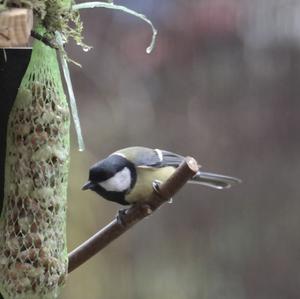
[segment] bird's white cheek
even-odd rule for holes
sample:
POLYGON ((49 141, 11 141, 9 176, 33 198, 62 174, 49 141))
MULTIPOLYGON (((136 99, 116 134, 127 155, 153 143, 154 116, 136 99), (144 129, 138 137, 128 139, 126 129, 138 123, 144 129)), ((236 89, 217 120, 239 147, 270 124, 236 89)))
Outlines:
POLYGON ((125 191, 129 189, 131 184, 131 175, 130 171, 126 166, 125 168, 118 172, 112 177, 106 180, 107 181, 99 182, 98 184, 107 191, 121 192, 125 191))

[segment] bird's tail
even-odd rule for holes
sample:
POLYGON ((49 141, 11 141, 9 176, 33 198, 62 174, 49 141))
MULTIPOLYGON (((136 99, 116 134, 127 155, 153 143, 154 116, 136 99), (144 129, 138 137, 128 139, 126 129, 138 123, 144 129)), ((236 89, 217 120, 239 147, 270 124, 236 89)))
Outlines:
POLYGON ((229 188, 233 185, 239 183, 241 183, 241 180, 237 178, 218 174, 205 172, 200 171, 188 182, 191 183, 195 183, 217 189, 222 189, 229 188))

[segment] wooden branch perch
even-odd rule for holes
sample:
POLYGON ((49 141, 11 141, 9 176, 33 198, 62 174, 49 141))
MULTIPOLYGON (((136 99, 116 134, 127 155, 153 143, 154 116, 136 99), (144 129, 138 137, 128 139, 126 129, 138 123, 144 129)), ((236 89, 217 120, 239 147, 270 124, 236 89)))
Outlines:
POLYGON ((19 8, 11 8, 4 11, 0 13, 0 47, 4 47, 23 46, 28 42, 33 25, 33 14, 31 9, 19 8))
POLYGON ((70 273, 113 241, 129 229, 135 224, 150 214, 164 203, 174 196, 183 186, 188 180, 196 174, 199 169, 199 167, 195 159, 190 157, 186 157, 184 162, 178 167, 173 175, 165 182, 159 186, 159 191, 153 191, 153 192, 146 203, 138 204, 131 206, 122 217, 122 224, 115 219, 89 239, 72 251, 69 255, 69 266, 68 271, 70 273))

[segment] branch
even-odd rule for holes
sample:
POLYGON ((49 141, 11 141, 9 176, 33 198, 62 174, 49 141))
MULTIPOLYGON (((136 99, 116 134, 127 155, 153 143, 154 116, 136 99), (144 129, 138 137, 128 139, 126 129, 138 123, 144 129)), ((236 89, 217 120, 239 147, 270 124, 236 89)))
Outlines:
POLYGON ((186 182, 196 174, 199 169, 199 167, 195 159, 190 157, 186 157, 184 162, 178 167, 173 175, 165 182, 159 186, 159 190, 152 193, 146 203, 137 204, 130 207, 122 217, 122 223, 120 223, 115 219, 78 247, 69 254, 69 266, 68 271, 70 273, 97 253, 141 220, 149 215, 164 203, 174 196, 183 186, 186 182))

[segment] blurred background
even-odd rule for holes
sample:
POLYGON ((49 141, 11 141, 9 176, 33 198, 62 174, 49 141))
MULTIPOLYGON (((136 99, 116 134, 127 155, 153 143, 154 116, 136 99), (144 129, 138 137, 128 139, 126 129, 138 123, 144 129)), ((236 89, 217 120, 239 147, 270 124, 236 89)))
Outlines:
POLYGON ((176 197, 173 204, 166 205, 153 215, 135 227, 71 274, 62 295, 64 299, 96 299, 100 298, 145 299, 267 299, 300 298, 300 237, 299 233, 300 123, 300 1, 290 0, 147 0, 115 1, 147 15, 159 31, 155 50, 150 56, 144 52, 152 36, 148 25, 131 16, 102 9, 82 11, 85 42, 95 48, 87 53, 72 43, 67 49, 71 58, 81 63, 82 69, 71 65, 71 72, 77 98, 82 127, 87 149, 82 153, 77 151, 77 143, 73 128, 68 218, 68 245, 70 251, 110 221, 119 209, 118 205, 101 199, 95 193, 79 191, 87 178, 89 166, 118 148, 135 145, 166 149, 195 157, 206 170, 240 177, 244 183, 229 190, 217 191, 193 185, 185 186, 176 197))

